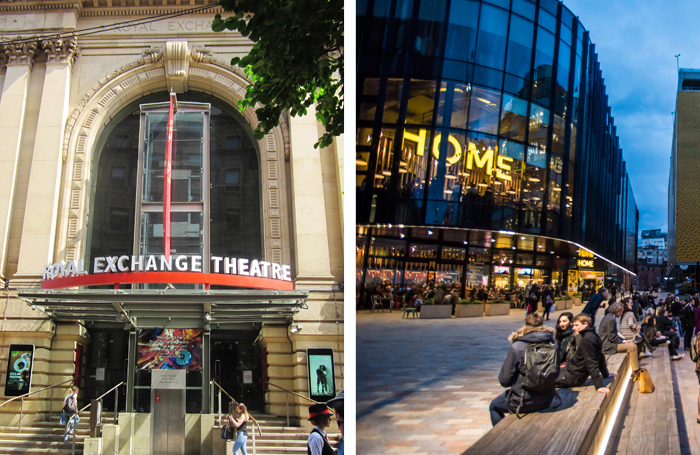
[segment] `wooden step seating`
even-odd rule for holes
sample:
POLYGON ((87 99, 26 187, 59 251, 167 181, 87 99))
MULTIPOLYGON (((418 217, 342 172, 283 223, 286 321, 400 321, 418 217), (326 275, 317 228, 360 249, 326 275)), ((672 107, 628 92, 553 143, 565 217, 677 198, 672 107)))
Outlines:
POLYGON ((640 366, 646 368, 649 372, 656 388, 653 393, 639 393, 638 383, 631 381, 627 391, 626 400, 621 408, 619 417, 610 439, 606 454, 635 455, 657 454, 664 455, 677 455, 681 454, 674 396, 670 358, 667 347, 661 346, 654 351, 653 356, 640 360, 640 366))
MULTIPOLYGON (((630 374, 629 362, 625 353, 606 356, 608 371, 617 375, 612 379, 605 379, 604 383, 611 391, 609 395, 597 392, 591 383, 589 378, 584 386, 570 389, 557 389, 563 403, 555 409, 524 415, 519 419, 513 414, 508 415, 467 450, 463 455, 523 455, 582 455, 596 452, 602 443, 605 428, 610 418, 624 379, 623 374, 630 374)), ((559 401, 555 398, 553 404, 559 401)))

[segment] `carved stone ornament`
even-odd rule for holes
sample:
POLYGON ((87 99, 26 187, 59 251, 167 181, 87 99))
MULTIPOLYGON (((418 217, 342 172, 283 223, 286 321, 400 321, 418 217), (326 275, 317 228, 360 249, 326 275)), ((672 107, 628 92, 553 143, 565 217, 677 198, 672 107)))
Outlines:
MULTIPOLYGON (((5 57, 5 64, 9 66, 12 65, 28 65, 32 68, 37 48, 37 41, 32 39, 24 39, 19 35, 14 41, 3 44, 1 50, 5 57)), ((1 41, 8 42, 4 37, 1 41)))
POLYGON ((190 51, 186 41, 168 41, 165 45, 164 61, 165 69, 165 73, 168 89, 178 93, 183 93, 187 91, 187 85, 189 69, 189 61, 190 51))
POLYGON ((289 118, 288 114, 283 114, 280 120, 280 126, 282 131, 285 160, 288 161, 290 160, 290 146, 289 123, 289 118))
POLYGON ((142 54, 143 58, 145 64, 153 64, 158 62, 162 59, 163 55, 162 49, 159 48, 152 47, 144 50, 142 54))
POLYGON ((79 52, 79 48, 76 37, 58 38, 43 40, 41 43, 42 48, 47 55, 47 63, 64 63, 72 66, 79 52))

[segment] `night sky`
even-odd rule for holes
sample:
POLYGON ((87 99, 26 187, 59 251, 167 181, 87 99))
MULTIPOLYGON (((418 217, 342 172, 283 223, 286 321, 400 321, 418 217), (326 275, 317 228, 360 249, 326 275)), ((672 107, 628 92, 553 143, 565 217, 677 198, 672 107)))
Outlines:
POLYGON ((680 68, 700 68, 700 33, 697 28, 700 21, 700 3, 696 1, 604 0, 567 0, 563 3, 574 13, 589 32, 598 54, 609 100, 640 215, 639 231, 660 228, 666 233, 668 226, 667 215, 669 172, 677 82, 677 70, 675 54, 680 54, 680 68))

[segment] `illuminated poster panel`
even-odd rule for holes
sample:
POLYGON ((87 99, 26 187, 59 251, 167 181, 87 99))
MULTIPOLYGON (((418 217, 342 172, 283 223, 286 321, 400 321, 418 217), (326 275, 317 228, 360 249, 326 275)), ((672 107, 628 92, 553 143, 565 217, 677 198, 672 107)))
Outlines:
POLYGON ((24 395, 30 391, 32 374, 33 369, 34 345, 16 344, 11 344, 9 350, 9 355, 7 369, 5 391, 5 396, 10 397, 14 397, 24 395))
POLYGON ((336 396, 334 373, 333 350, 321 348, 309 348, 307 351, 309 382, 309 389, 310 398, 315 401, 322 402, 328 401, 336 396))
POLYGON ((201 337, 201 329, 140 329, 138 336, 137 361, 137 369, 168 369, 201 370, 202 366, 201 337))

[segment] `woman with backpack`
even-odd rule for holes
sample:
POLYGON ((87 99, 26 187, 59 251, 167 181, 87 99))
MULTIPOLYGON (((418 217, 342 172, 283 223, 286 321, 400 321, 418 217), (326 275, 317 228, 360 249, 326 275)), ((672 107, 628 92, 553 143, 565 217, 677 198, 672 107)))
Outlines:
POLYGON ((71 392, 64 399, 64 404, 61 415, 61 423, 65 425, 64 442, 67 442, 69 434, 73 434, 79 422, 78 407, 77 403, 79 390, 77 386, 71 386, 71 392))
POLYGON ((507 413, 513 413, 522 414, 536 412, 548 408, 556 394, 554 386, 559 370, 557 348, 554 338, 555 329, 543 326, 543 319, 536 313, 527 316, 526 325, 510 335, 509 340, 512 344, 508 351, 499 376, 501 386, 511 388, 491 402, 489 409, 492 423, 494 426, 504 418, 507 413), (547 351, 546 360, 536 364, 538 371, 531 375, 526 362, 526 350, 537 348, 538 361, 540 351, 547 351), (530 384, 531 376, 545 378, 544 383, 530 384))

